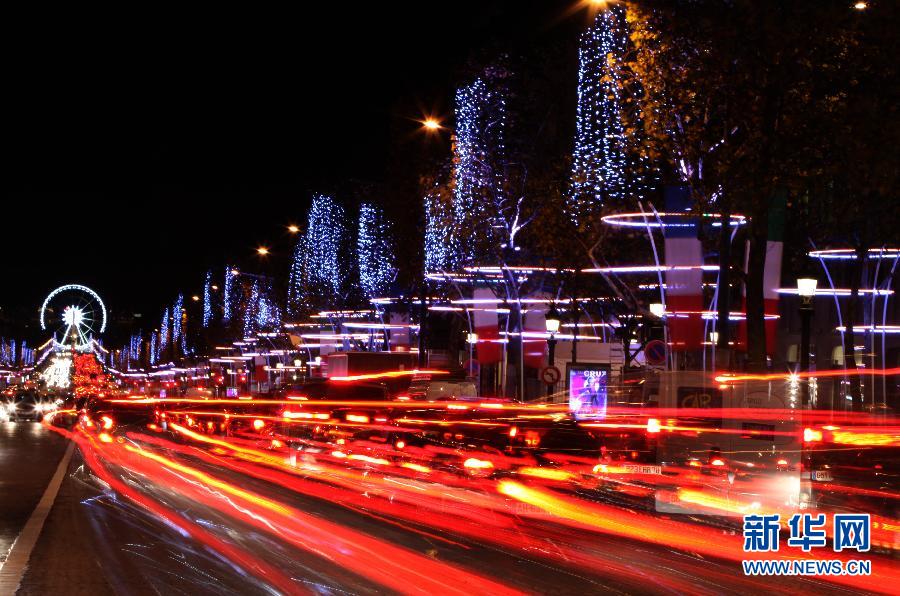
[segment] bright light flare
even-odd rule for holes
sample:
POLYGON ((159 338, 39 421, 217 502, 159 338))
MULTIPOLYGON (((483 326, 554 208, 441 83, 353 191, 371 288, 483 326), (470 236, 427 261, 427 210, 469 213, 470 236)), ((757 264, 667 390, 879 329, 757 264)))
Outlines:
POLYGON ((440 122, 436 119, 432 117, 429 117, 424 120, 420 122, 425 130, 432 132, 435 132, 442 129, 443 127, 440 122))

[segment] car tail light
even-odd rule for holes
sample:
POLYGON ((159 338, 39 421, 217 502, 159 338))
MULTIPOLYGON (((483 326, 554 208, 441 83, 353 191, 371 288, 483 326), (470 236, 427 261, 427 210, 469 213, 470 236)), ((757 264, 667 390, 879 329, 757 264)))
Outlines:
POLYGON ((714 466, 724 466, 725 462, 721 459, 719 458, 715 458, 709 463, 714 466))
POLYGON ((112 418, 104 415, 105 416, 101 416, 102 426, 103 429, 108 430, 112 428, 114 424, 114 422, 112 418))
POLYGON ((647 433, 652 434, 660 433, 661 429, 660 421, 655 418, 649 418, 647 421, 647 433))
POLYGON ((346 415, 346 422, 352 422, 356 423, 365 424, 369 423, 369 417, 364 415, 350 414, 346 415))
POLYGON ((518 433, 518 428, 515 426, 511 426, 508 433, 510 438, 515 438, 518 433))
POLYGON ((818 442, 822 441, 822 432, 811 428, 805 428, 803 434, 803 440, 807 443, 818 442))
POLYGON ((782 466, 786 466, 788 465, 788 461, 785 459, 779 459, 776 463, 777 465, 782 466))

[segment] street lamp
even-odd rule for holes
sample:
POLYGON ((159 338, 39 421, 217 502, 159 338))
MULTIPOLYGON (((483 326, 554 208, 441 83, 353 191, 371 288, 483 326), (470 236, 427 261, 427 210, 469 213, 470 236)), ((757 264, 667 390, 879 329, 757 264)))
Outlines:
POLYGON ((290 233, 295 234, 299 233, 300 230, 299 226, 295 225, 289 225, 287 229, 290 233))
POLYGON ((431 131, 437 131, 443 128, 438 120, 432 117, 429 117, 422 121, 422 125, 426 130, 431 131))
POLYGON ((665 314, 665 306, 660 303, 651 303, 649 306, 649 310, 652 315, 658 318, 663 318, 665 314))
MULTIPOLYGON (((546 331, 550 334, 547 341, 548 345, 548 366, 555 366, 555 351, 556 341, 555 334, 559 331, 561 320, 560 315, 553 303, 545 316, 545 325, 546 331)), ((553 385, 548 384, 547 389, 548 396, 553 394, 553 385)), ((577 335, 577 327, 575 332, 577 335)))
POLYGON ((474 377, 473 371, 474 363, 474 349, 478 341, 478 334, 473 332, 468 332, 466 338, 466 342, 469 346, 469 367, 468 373, 470 378, 474 377))
POLYGON ((270 250, 266 247, 262 246, 256 249, 257 254, 261 256, 265 256, 269 254, 270 250))
MULTIPOLYGON (((816 293, 817 281, 815 278, 799 278, 797 281, 797 287, 801 302, 800 306, 801 324, 800 363, 799 372, 803 373, 808 372, 809 368, 810 338, 811 332, 811 322, 813 311, 813 305, 812 300, 816 293)), ((803 406, 809 403, 809 399, 808 382, 803 384, 802 399, 803 406)))

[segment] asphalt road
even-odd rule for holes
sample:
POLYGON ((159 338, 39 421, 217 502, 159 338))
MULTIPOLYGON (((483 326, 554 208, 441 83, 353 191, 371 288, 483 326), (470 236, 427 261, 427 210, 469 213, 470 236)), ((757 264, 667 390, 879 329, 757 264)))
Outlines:
MULTIPOLYGON (((193 522, 192 533, 165 521, 134 500, 122 497, 86 469, 81 455, 76 451, 17 593, 21 595, 56 594, 271 594, 272 576, 262 568, 252 569, 198 539, 196 532, 206 532, 239 547, 294 583, 298 592, 310 591, 327 594, 395 592, 371 580, 370 569, 351 569, 326 552, 302 547, 309 536, 294 536, 280 528, 254 524, 235 499, 222 498, 220 491, 210 490, 211 495, 232 507, 215 508, 200 502, 190 491, 202 482, 172 472, 170 483, 128 472, 110 463, 109 470, 129 488, 193 522)), ((693 593, 849 593, 846 589, 811 579, 751 579, 743 576, 738 562, 713 560, 657 544, 557 526, 551 521, 532 520, 514 530, 538 541, 534 549, 507 548, 500 542, 436 531, 387 514, 374 516, 341 503, 312 496, 183 455, 179 461, 269 503, 282 504, 323 523, 335 524, 357 535, 371 536, 425 561, 435 561, 523 592, 553 594, 616 593, 679 593, 690 587, 693 593), (579 554, 599 563, 588 570, 574 560, 567 563, 549 561, 542 549, 579 554)), ((8 546, 27 519, 64 451, 66 441, 34 423, 0 425, 1 538, 8 546)))
POLYGON ((5 562, 9 550, 40 499, 66 448, 66 440, 47 430, 37 423, 29 422, 0 422, 0 563, 5 562))

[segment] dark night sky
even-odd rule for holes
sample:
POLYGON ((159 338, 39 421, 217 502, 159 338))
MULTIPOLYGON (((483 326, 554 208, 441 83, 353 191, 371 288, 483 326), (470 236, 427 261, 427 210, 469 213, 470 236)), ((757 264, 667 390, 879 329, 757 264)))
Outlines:
POLYGON ((4 256, 0 263, 0 305, 7 313, 37 308, 44 294, 61 283, 84 283, 97 289, 113 310, 143 312, 154 318, 178 291, 198 292, 205 268, 232 260, 254 268, 253 248, 261 243, 272 246, 277 258, 269 267, 281 267, 291 244, 285 225, 301 221, 311 190, 329 189, 349 179, 385 184, 393 181, 388 173, 404 172, 402 158, 427 148, 414 120, 432 108, 449 117, 453 91, 469 58, 500 48, 530 48, 555 38, 574 38, 585 21, 583 13, 567 14, 576 2, 459 0, 451 2, 348 2, 304 3, 302 11, 284 14, 162 13, 35 14, 8 21, 12 51, 4 75, 6 168, 2 183, 4 256))

